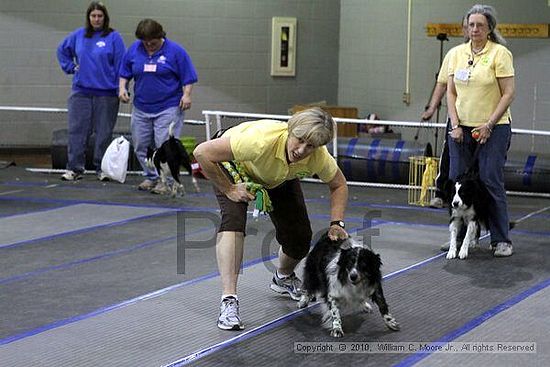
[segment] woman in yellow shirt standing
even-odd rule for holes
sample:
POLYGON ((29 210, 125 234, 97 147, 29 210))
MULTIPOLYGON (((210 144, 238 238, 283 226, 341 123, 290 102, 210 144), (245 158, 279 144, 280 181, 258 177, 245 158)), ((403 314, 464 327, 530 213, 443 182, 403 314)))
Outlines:
POLYGON ((511 137, 511 117, 509 107, 514 97, 515 89, 513 61, 511 52, 503 45, 505 41, 496 29, 495 8, 485 5, 474 5, 467 14, 470 42, 457 47, 449 62, 447 94, 448 111, 451 122, 451 129, 449 142, 450 166, 450 178, 454 180, 474 164, 474 152, 477 144, 481 144, 478 154, 478 165, 480 177, 490 194, 489 228, 491 235, 491 245, 495 249, 494 256, 501 257, 512 255, 513 249, 509 236, 509 223, 506 193, 504 186, 504 167, 511 137))
POLYGON ((218 233, 216 246, 217 260, 222 282, 222 297, 217 325, 223 330, 242 330, 244 326, 240 318, 237 294, 237 280, 242 260, 248 202, 255 198, 246 183, 235 183, 229 174, 243 176, 265 189, 271 200, 272 210, 269 214, 275 227, 276 238, 280 245, 278 266, 269 288, 279 293, 286 294, 297 301, 301 294, 301 282, 294 272, 296 265, 307 255, 312 237, 312 232, 299 179, 305 176, 317 175, 330 189, 331 219, 328 235, 332 240, 345 239, 348 235, 344 228, 344 213, 347 205, 348 193, 346 179, 325 146, 332 139, 335 124, 331 116, 320 108, 313 108, 296 113, 286 123, 270 120, 249 121, 230 128, 221 137, 201 143, 193 152, 204 173, 212 181, 221 212, 221 223, 218 233), (228 164, 221 165, 222 161, 234 166, 233 172, 228 172, 228 164))

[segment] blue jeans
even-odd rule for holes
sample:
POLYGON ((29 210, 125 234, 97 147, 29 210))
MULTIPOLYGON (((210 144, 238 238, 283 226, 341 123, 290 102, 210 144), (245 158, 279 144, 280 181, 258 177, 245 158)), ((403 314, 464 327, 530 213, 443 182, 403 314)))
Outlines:
POLYGON ((80 173, 85 170, 85 154, 89 138, 95 132, 95 143, 93 157, 93 163, 97 172, 101 171, 101 161, 107 147, 111 141, 113 130, 117 120, 117 116, 119 108, 119 101, 117 96, 93 96, 76 93, 72 93, 68 99, 68 158, 67 169, 80 173))
POLYGON ((143 170, 143 175, 151 180, 158 180, 157 170, 147 167, 146 162, 147 151, 149 147, 154 148, 160 147, 169 137, 169 126, 173 121, 177 121, 174 130, 174 136, 179 138, 183 125, 184 114, 179 107, 171 107, 158 113, 146 113, 141 111, 134 107, 132 112, 131 123, 132 140, 136 156, 143 170))
MULTIPOLYGON (((485 185, 490 195, 489 218, 489 230, 491 234, 491 243, 506 242, 511 243, 509 236, 509 218, 508 214, 506 193, 504 185, 504 167, 506 160, 511 138, 511 126, 507 124, 505 125, 496 125, 490 137, 486 143, 481 146, 478 155, 479 174, 481 180, 485 185)), ((471 136, 471 132, 472 128, 463 127, 464 137, 464 142, 460 144, 449 138, 450 171, 449 178, 454 180, 468 169, 473 162, 475 148, 477 143, 471 136)))

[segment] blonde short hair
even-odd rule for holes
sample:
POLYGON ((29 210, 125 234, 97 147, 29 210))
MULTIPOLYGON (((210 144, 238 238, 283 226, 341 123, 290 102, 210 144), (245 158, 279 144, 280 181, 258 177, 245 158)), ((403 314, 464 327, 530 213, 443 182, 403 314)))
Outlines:
POLYGON ((335 122, 330 114, 318 107, 314 107, 295 113, 288 121, 288 125, 289 135, 304 140, 316 147, 325 145, 332 140, 334 133, 334 128, 335 122))

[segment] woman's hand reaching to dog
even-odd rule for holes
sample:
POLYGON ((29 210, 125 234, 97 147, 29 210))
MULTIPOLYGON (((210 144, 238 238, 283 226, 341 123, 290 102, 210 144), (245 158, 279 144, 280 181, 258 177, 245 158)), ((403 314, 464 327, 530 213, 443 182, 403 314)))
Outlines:
POLYGON ((335 224, 330 226, 328 233, 328 237, 333 241, 342 240, 347 239, 349 236, 345 229, 343 228, 338 225, 335 224))

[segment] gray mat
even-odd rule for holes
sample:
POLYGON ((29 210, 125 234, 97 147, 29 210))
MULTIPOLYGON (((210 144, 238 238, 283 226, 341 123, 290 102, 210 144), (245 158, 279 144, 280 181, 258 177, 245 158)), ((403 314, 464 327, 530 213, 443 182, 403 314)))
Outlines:
MULTIPOLYGON (((550 277, 549 256, 547 249, 548 238, 542 238, 523 243, 521 249, 511 258, 495 259, 490 252, 480 250, 472 253, 467 261, 439 259, 385 282, 385 292, 391 312, 402 325, 401 332, 391 332, 385 328, 378 314, 351 316, 344 320, 344 329, 348 333, 339 341, 350 342, 431 342, 436 341, 453 331, 463 328, 466 323, 487 311, 550 277)), ((315 311, 309 315, 297 318, 274 329, 206 356, 198 361, 195 365, 222 366, 234 365, 253 366, 265 365, 274 366, 340 366, 344 365, 383 366, 393 365, 406 358, 408 354, 297 354, 293 352, 294 342, 320 342, 335 341, 319 327, 320 315, 315 311)), ((546 337, 533 335, 536 342, 545 343, 546 337)), ((547 314, 537 314, 548 322, 547 314)), ((525 339, 527 335, 515 335, 520 339, 525 339)), ((508 331, 516 329, 508 324, 508 331)))
POLYGON ((480 345, 487 342, 500 342, 513 344, 517 342, 536 342, 536 353, 505 353, 501 352, 491 353, 445 354, 433 354, 418 363, 418 367, 439 366, 450 366, 473 367, 484 366, 488 367, 545 366, 550 366, 550 342, 547 337, 550 329, 550 317, 547 310, 550 297, 550 286, 533 295, 516 305, 487 321, 483 325, 456 339, 456 342, 471 345, 475 344, 480 345))
MULTIPOLYGON (((240 334, 218 330, 215 324, 219 302, 219 278, 215 277, 170 291, 153 298, 145 298, 110 312, 59 327, 0 346, 0 360, 10 366, 132 366, 157 366, 169 363, 191 353, 225 341, 240 334)), ((246 332, 262 327, 267 323, 296 310, 296 303, 269 290, 268 286, 271 276, 270 268, 262 262, 244 270, 239 285, 239 294, 242 306, 242 315, 246 324, 246 332)), ((418 255, 409 254, 408 264, 401 259, 398 264, 412 265, 424 259, 426 254, 433 254, 433 244, 419 245, 418 255)), ((398 270, 389 255, 383 255, 385 259, 385 272, 398 270)), ((380 252, 393 245, 391 241, 384 243, 382 236, 379 241, 380 252)))
POLYGON ((10 217, 0 218, 0 247, 4 247, 25 241, 29 241, 62 233, 71 232, 88 228, 160 213, 165 212, 165 209, 129 207, 111 205, 80 204, 34 213, 23 214, 10 217))

